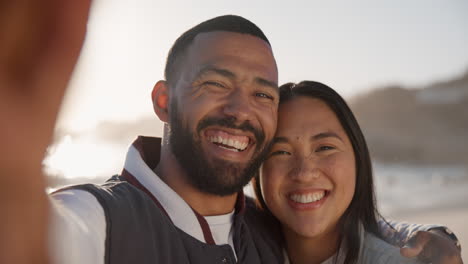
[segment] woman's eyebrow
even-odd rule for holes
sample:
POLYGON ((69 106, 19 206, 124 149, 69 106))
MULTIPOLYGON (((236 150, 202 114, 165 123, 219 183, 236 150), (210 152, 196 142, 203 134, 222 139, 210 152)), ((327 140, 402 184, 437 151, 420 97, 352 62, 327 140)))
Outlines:
POLYGON ((287 143, 290 141, 285 137, 274 137, 272 144, 281 143, 287 143))
POLYGON ((313 136, 311 136, 310 140, 313 141, 313 140, 317 140, 325 138, 332 137, 339 139, 341 141, 343 141, 342 138, 335 133, 333 132, 322 132, 324 133, 320 133, 313 136))
MULTIPOLYGON (((313 141, 325 138, 327 138, 331 137, 339 139, 341 141, 343 141, 343 139, 337 134, 333 132, 321 132, 323 133, 319 133, 310 137, 310 141, 313 141)), ((275 137, 273 140, 272 144, 279 143, 288 143, 289 141, 287 137, 279 136, 281 137, 275 137)))

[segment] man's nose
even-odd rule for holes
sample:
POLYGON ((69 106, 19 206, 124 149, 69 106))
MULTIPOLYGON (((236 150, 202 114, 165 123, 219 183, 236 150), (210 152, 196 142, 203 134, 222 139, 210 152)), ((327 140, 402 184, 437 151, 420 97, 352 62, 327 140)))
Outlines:
POLYGON ((254 114, 254 106, 249 97, 245 92, 240 91, 236 91, 231 94, 227 100, 228 100, 225 105, 223 109, 223 113, 228 116, 235 118, 238 122, 251 121, 254 114))

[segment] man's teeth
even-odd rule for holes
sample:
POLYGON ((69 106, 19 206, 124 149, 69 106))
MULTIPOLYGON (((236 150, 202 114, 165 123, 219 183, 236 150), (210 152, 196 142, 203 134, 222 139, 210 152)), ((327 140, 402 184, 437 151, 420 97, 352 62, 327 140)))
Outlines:
POLYGON ((296 202, 301 203, 310 203, 318 201, 322 199, 325 195, 325 191, 320 191, 322 192, 318 192, 306 194, 293 194, 289 196, 290 199, 296 202))
POLYGON ((238 151, 242 151, 245 150, 248 145, 248 141, 243 143, 239 141, 231 139, 220 137, 222 136, 213 136, 209 138, 211 142, 221 144, 227 147, 220 146, 226 149, 233 150, 232 148, 238 151), (231 148, 226 148, 228 147, 232 147, 231 148))

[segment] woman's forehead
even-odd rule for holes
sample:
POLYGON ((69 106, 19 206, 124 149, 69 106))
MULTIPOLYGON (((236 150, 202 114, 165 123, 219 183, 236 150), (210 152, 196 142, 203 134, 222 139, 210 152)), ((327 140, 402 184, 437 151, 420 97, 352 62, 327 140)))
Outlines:
POLYGON ((318 123, 323 122, 330 118, 335 119, 338 121, 335 114, 327 104, 323 100, 311 97, 305 96, 301 96, 299 97, 295 97, 286 102, 279 105, 278 112, 279 125, 290 127, 295 126, 293 127, 303 126, 309 124, 318 123))
POLYGON ((284 103, 280 104, 278 111, 278 124, 276 136, 286 137, 305 136, 309 137, 313 134, 316 134, 328 132, 340 133, 344 132, 342 127, 336 115, 333 111, 323 100, 306 96, 298 96, 284 103))

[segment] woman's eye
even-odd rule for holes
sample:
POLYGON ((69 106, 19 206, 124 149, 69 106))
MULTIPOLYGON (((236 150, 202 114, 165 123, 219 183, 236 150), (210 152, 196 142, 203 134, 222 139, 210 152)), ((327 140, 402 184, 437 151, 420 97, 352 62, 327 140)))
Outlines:
POLYGON ((268 99, 273 100, 273 97, 265 93, 257 92, 255 95, 255 96, 264 98, 268 99))
POLYGON ((335 149, 335 147, 326 145, 322 146, 321 146, 316 149, 316 152, 326 151, 335 149))
POLYGON ((275 151, 270 154, 270 156, 285 155, 291 155, 291 153, 283 150, 277 150, 279 151, 275 151))

